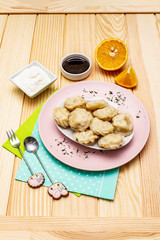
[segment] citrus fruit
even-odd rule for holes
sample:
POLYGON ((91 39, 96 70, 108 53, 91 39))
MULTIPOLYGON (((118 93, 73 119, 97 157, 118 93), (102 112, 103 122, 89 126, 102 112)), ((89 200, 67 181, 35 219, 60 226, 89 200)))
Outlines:
POLYGON ((133 68, 131 67, 128 68, 123 71, 115 78, 115 82, 119 85, 127 88, 132 88, 136 86, 138 81, 137 78, 136 74, 133 68))
POLYGON ((101 68, 105 70, 112 71, 120 69, 126 62, 128 57, 128 49, 126 45, 123 41, 119 39, 110 38, 101 42, 97 47, 95 51, 95 57, 98 64, 101 68))

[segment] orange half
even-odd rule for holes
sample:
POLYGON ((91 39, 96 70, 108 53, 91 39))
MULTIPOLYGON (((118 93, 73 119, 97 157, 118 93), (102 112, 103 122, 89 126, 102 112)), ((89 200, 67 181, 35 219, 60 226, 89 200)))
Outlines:
POLYGON ((122 40, 118 39, 111 38, 103 41, 98 45, 95 51, 95 58, 98 64, 101 68, 105 70, 112 71, 120 69, 126 62, 128 57, 128 49, 126 45, 122 40))
POLYGON ((137 78, 136 74, 133 68, 131 67, 128 68, 123 71, 115 78, 115 82, 119 85, 123 87, 129 88, 133 88, 133 87, 137 86, 138 81, 137 78))

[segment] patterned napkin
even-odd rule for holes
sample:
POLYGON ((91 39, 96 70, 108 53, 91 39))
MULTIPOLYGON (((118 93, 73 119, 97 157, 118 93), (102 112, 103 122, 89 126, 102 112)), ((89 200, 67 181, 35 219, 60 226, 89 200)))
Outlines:
MULTIPOLYGON (((34 136, 39 142, 39 147, 38 154, 53 180, 55 182, 59 181, 65 184, 68 190, 77 193, 76 195, 81 196, 78 193, 97 197, 107 199, 113 200, 115 192, 117 180, 118 178, 119 168, 107 171, 92 171, 94 172, 89 171, 79 170, 68 166, 62 163, 51 155, 46 149, 43 144, 40 138, 38 130, 38 119, 39 113, 43 104, 26 120, 26 121, 16 132, 19 139, 23 142, 24 138, 30 135, 34 136)), ((34 154, 25 152, 25 156, 29 162, 34 172, 40 171, 44 174, 45 178, 44 186, 50 186, 51 184, 50 182, 34 154)), ((22 160, 19 169, 16 176, 16 179, 22 181, 27 181, 28 177, 30 177, 30 173, 23 159, 22 160)), ((18 151, 10 145, 9 141, 7 141, 3 144, 3 148, 4 147, 18 156, 21 157, 18 151)), ((24 148, 21 143, 21 149, 24 150, 24 148)))
MULTIPOLYGON (((39 147, 38 154, 49 173, 51 177, 54 182, 62 182, 67 188, 70 191, 101 198, 113 200, 118 176, 119 168, 107 171, 97 171, 95 172, 80 170, 70 167, 62 163, 51 155, 44 146, 40 138, 38 128, 38 121, 37 121, 34 129, 32 135, 34 137, 39 141, 39 147)), ((50 186, 51 184, 45 173, 39 163, 34 154, 25 152, 25 156, 28 160, 34 172, 41 172, 44 174, 45 178, 44 186, 50 186)), ((17 180, 26 181, 30 175, 30 173, 23 159, 18 170, 16 177, 17 180)))

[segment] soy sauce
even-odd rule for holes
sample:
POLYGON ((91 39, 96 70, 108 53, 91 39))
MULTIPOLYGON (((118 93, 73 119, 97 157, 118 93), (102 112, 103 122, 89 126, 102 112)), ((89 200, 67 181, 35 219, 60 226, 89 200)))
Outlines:
POLYGON ((84 73, 89 67, 89 63, 85 58, 79 57, 69 57, 71 58, 67 58, 63 63, 62 66, 65 71, 72 74, 77 74, 84 73))

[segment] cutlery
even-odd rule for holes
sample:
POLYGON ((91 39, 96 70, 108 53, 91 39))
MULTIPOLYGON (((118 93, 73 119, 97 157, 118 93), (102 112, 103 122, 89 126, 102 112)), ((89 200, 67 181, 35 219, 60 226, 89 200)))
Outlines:
POLYGON ((67 197, 69 194, 69 193, 64 185, 60 182, 58 182, 54 183, 51 178, 43 163, 38 155, 37 150, 38 152, 39 145, 37 140, 33 137, 26 137, 24 141, 24 145, 25 149, 29 152, 34 153, 40 163, 47 175, 49 179, 52 184, 48 189, 48 191, 49 195, 53 197, 53 199, 57 200, 61 198, 63 195, 63 197, 67 197))
POLYGON ((27 182, 30 187, 34 188, 38 188, 42 186, 44 182, 45 179, 42 173, 36 173, 34 174, 28 162, 27 163, 27 159, 24 156, 20 148, 20 142, 13 130, 11 128, 11 131, 6 131, 8 138, 10 142, 13 147, 18 149, 26 164, 29 170, 32 175, 32 176, 28 178, 27 182))

